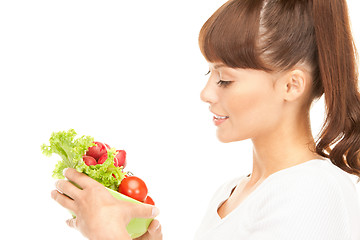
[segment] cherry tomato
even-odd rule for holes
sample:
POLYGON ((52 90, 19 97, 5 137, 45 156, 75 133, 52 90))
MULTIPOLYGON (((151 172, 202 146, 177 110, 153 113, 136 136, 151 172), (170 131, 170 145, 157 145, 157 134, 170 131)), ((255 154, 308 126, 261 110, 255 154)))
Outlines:
POLYGON ((125 195, 141 202, 143 202, 145 199, 147 195, 148 191, 147 187, 143 180, 135 176, 129 176, 124 179, 121 182, 118 189, 119 192, 125 195))
POLYGON ((87 156, 90 156, 96 159, 97 161, 103 154, 107 153, 107 151, 106 147, 103 143, 99 142, 94 142, 96 145, 89 148, 87 152, 86 153, 87 156))
POLYGON ((89 156, 83 156, 83 160, 87 166, 94 165, 98 164, 97 163, 95 159, 93 157, 89 156))
POLYGON ((150 196, 147 196, 144 201, 144 203, 148 204, 155 205, 155 204, 153 200, 150 196))

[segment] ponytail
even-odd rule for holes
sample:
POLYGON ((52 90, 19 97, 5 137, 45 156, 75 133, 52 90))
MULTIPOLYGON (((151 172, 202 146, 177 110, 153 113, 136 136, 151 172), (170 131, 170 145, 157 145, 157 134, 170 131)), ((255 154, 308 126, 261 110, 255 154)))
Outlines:
POLYGON ((318 73, 315 75, 321 83, 323 92, 325 96, 325 101, 326 117, 316 147, 316 152, 320 155, 330 159, 332 163, 348 173, 353 174, 359 177, 358 182, 360 181, 360 95, 358 87, 358 73, 356 59, 357 54, 355 45, 351 33, 347 5, 345 0, 314 0, 312 9, 317 49, 318 73))
POLYGON ((332 163, 348 173, 358 176, 360 181, 360 96, 358 88, 358 75, 356 61, 356 50, 351 33, 346 0, 229 0, 205 23, 200 32, 199 39, 200 50, 209 62, 222 62, 233 68, 248 68, 262 70, 271 72, 288 70, 300 63, 305 63, 310 66, 313 81, 312 95, 309 101, 309 106, 313 100, 325 95, 326 111, 326 118, 318 139, 316 143, 316 153, 330 159, 332 163), (257 33, 254 29, 259 29, 257 33))

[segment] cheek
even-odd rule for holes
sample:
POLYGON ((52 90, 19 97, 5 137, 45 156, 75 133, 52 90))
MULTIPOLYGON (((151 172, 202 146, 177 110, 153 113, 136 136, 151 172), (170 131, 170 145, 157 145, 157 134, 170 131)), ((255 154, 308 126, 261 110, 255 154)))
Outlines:
POLYGON ((232 119, 233 124, 237 127, 242 129, 255 130, 274 124, 275 119, 272 118, 277 115, 278 109, 278 103, 276 102, 276 98, 272 90, 262 86, 261 88, 255 87, 250 87, 246 89, 234 88, 234 92, 230 94, 232 97, 228 99, 228 104, 227 108, 229 114, 232 119))

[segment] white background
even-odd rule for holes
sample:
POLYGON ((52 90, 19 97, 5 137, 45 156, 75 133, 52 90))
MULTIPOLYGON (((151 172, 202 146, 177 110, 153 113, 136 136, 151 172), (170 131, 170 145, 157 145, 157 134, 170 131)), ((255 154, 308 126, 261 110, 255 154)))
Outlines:
MULTIPOLYGON (((71 215, 49 197, 55 181, 50 176, 58 158, 47 158, 41 155, 40 145, 47 142, 52 132, 73 128, 81 135, 90 135, 128 153, 128 168, 147 183, 151 195, 162 212, 159 217, 163 227, 164 239, 191 239, 206 209, 209 199, 219 185, 228 179, 251 172, 252 152, 250 141, 222 144, 217 140, 208 105, 200 101, 199 94, 206 81, 207 64, 198 49, 197 40, 199 30, 208 17, 226 1, 204 0, 184 0, 180 1, 158 0, 120 1, 36 0, 28 1, 9 0, 0 2, 0 51, 1 163, 1 224, 0 239, 15 239, 82 239, 81 234, 65 225, 65 221, 71 215)), ((359 48, 360 35, 359 0, 350 0, 349 4, 355 38, 359 48)), ((312 110, 313 130, 317 135, 323 119, 323 108, 321 100, 312 110)))

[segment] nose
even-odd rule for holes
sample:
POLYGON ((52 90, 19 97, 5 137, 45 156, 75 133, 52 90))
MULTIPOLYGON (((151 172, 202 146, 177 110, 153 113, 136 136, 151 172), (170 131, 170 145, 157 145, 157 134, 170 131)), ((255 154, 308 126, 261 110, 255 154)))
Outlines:
POLYGON ((209 80, 201 92, 200 95, 201 100, 207 103, 211 104, 216 102, 217 98, 216 91, 212 85, 210 79, 209 80))

